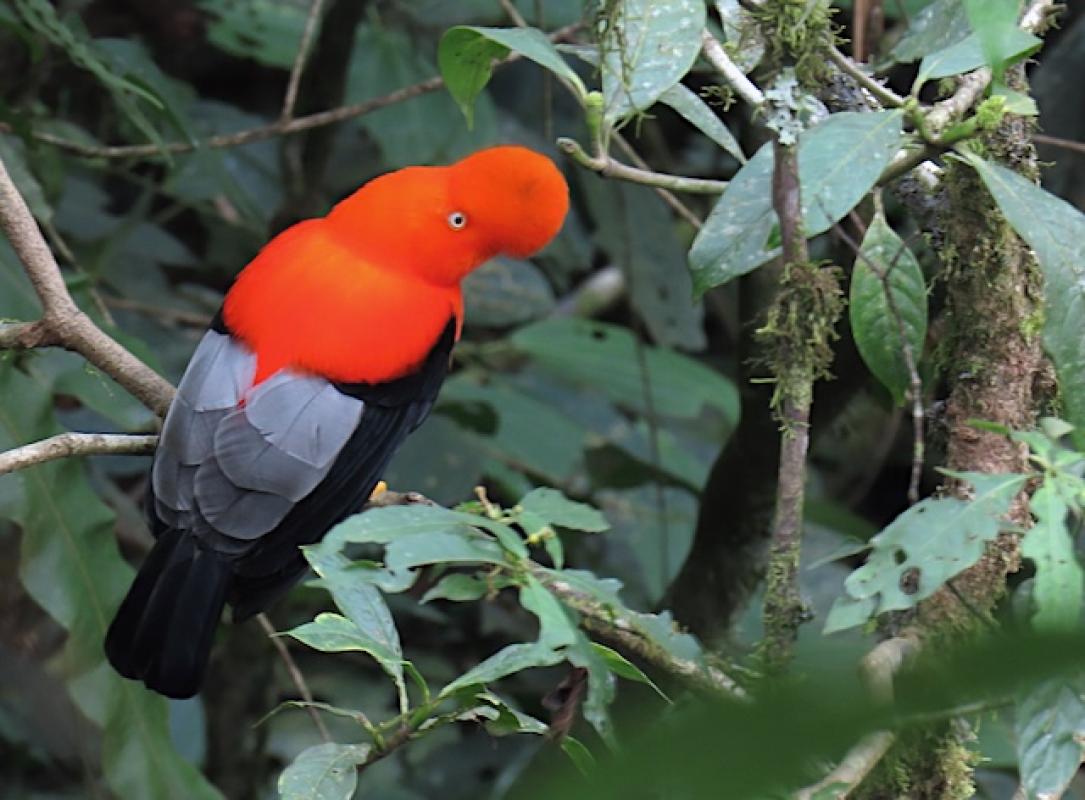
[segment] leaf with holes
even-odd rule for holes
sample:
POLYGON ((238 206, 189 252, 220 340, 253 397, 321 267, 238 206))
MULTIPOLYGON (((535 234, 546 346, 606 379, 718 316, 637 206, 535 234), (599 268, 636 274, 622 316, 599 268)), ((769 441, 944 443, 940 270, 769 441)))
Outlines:
POLYGON ((1030 800, 1055 800, 1063 796, 1077 772, 1082 761, 1085 738, 1085 675, 1079 673, 1073 676, 1052 678, 1028 689, 1018 700, 1015 716, 1018 761, 1022 787, 1030 800))
MULTIPOLYGON (((1001 529, 1000 519, 1008 510, 1010 503, 1024 485, 1028 476, 1014 474, 948 473, 974 486, 974 496, 969 502, 953 497, 928 498, 908 509, 871 540, 872 551, 865 564, 850 574, 845 581, 845 596, 840 597, 831 612, 836 614, 834 630, 841 629, 841 612, 836 607, 858 607, 857 601, 877 600, 870 611, 871 615, 910 608, 934 593, 949 580, 978 561, 984 552, 986 543, 994 539, 1001 529)), ((858 614, 846 615, 846 621, 854 625, 862 622, 858 614)))
POLYGON ((582 100, 588 92, 580 79, 542 32, 533 28, 501 28, 457 26, 448 30, 442 37, 438 47, 438 66, 450 93, 459 105, 470 125, 473 121, 474 100, 490 80, 495 61, 505 57, 511 49, 549 70, 572 86, 582 100))
POLYGON ((927 296, 923 273, 914 256, 906 245, 887 223, 884 216, 880 213, 873 218, 861 245, 861 256, 856 257, 851 279, 849 310, 851 327, 857 348, 869 369, 890 392, 898 404, 903 404, 911 379, 902 344, 906 341, 911 351, 913 367, 919 364, 927 329, 927 296))
POLYGON ((281 775, 278 782, 279 797, 283 800, 349 800, 354 794, 357 783, 358 767, 365 762, 370 750, 369 745, 350 745, 334 743, 325 743, 310 747, 302 752, 281 775))
MULTIPOLYGON (((892 110, 870 113, 846 112, 837 113, 802 134, 799 141, 799 165, 804 231, 807 236, 814 236, 827 230, 859 203, 875 184, 882 171, 898 149, 901 138, 902 111, 892 110)), ((772 146, 766 143, 737 173, 713 209, 689 251, 689 263, 697 297, 712 288, 749 272, 776 256, 781 250, 772 240, 777 238, 778 221, 771 202, 772 146)))
POLYGON ((604 99, 604 120, 612 125, 633 113, 647 109, 659 99, 661 94, 674 85, 688 72, 699 52, 706 14, 704 0, 627 0, 621 3, 610 4, 602 17, 603 31, 601 37, 601 77, 604 99))
POLYGON ((1085 324, 1085 214, 1009 169, 966 153, 963 158, 976 170, 1008 221, 1035 253, 1045 277, 1044 345, 1056 368, 1064 417, 1077 428, 1072 437, 1079 448, 1085 446, 1085 338, 1081 334, 1085 324))
MULTIPOLYGON (((1021 547, 1021 555, 1033 561, 1036 571, 1032 586, 1033 625, 1040 631, 1060 632, 1073 631, 1079 627, 1083 597, 1083 573, 1075 552, 1075 542, 1067 523, 1070 509, 1058 484, 1060 478, 1056 475, 1048 474, 1040 488, 1032 496, 1029 507, 1037 522, 1025 535, 1021 547)), ((1077 494, 1075 485, 1068 494, 1072 497, 1077 494)))

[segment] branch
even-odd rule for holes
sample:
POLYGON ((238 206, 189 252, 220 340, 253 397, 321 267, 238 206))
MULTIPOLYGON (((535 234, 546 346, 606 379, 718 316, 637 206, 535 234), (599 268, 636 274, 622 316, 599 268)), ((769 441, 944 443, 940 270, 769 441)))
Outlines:
MULTIPOLYGON (((889 750, 895 740, 895 734, 890 731, 876 731, 864 737, 852 747, 838 765, 818 782, 797 792, 794 800, 812 800, 816 797, 825 797, 824 790, 831 790, 834 800, 843 800, 860 784, 889 750)), ((860 677, 867 689, 877 702, 887 704, 893 700, 893 677, 900 669, 918 650, 918 642, 912 637, 895 637, 879 643, 865 656, 860 664, 860 677)))
POLYGON ((592 157, 573 139, 563 137, 558 139, 557 143, 560 150, 582 166, 601 175, 647 186, 697 194, 720 194, 727 188, 727 182, 689 177, 655 172, 626 165, 605 154, 592 157))
POLYGON ((49 438, 0 453, 0 476, 34 465, 66 457, 100 454, 149 454, 154 451, 158 437, 154 435, 143 435, 65 432, 49 438))
MULTIPOLYGON (((279 136, 289 135, 358 117, 439 89, 445 85, 442 76, 434 76, 420 82, 369 100, 291 119, 281 119, 271 124, 190 142, 168 142, 160 146, 155 144, 90 146, 42 131, 32 131, 32 138, 83 157, 115 159, 160 157, 164 154, 183 154, 199 149, 217 149, 228 148, 279 136)), ((549 37, 551 41, 561 41, 581 28, 583 23, 575 23, 554 31, 549 37)), ((520 54, 514 52, 494 64, 496 68, 520 59, 520 54)), ((11 132, 11 126, 0 122, 0 131, 11 132)))
MULTIPOLYGON (((926 115, 926 123, 929 129, 936 133, 945 127, 951 121, 962 116, 975 105, 991 82, 993 76, 990 68, 983 67, 961 78, 959 86, 952 96, 935 104, 926 115)), ((1031 33, 1038 33, 1045 29, 1050 19, 1058 10, 1055 0, 1033 0, 1021 18, 1019 25, 1022 29, 1031 33)))
POLYGON ((904 99, 866 73, 860 66, 834 46, 829 46, 828 51, 829 58, 837 67, 850 76, 884 105, 889 107, 898 108, 904 106, 904 99))
POLYGON ((679 658, 660 648, 641 633, 635 620, 577 590, 564 581, 553 579, 548 572, 533 562, 530 568, 565 604, 579 612, 583 617, 583 625, 592 631, 617 642, 656 667, 683 681, 697 690, 732 700, 746 698, 746 693, 736 682, 719 669, 711 665, 706 666, 690 660, 679 658))
POLYGON ((312 0, 297 53, 291 71, 280 117, 280 121, 287 121, 292 119, 302 75, 308 57, 317 23, 321 15, 324 0, 312 0))
POLYGON ((164 416, 174 393, 172 385, 100 329, 74 302, 64 282, 60 269, 24 200, 0 160, 0 224, 23 265, 43 308, 42 318, 38 322, 0 329, 0 346, 15 347, 58 345, 77 352, 115 380, 127 391, 160 416, 164 416))
POLYGON ((721 44, 710 31, 706 29, 702 33, 702 49, 709 62, 718 70, 727 82, 743 100, 756 110, 764 104, 764 95, 758 87, 752 83, 727 54, 721 44))
MULTIPOLYGON (((655 187, 655 191, 663 200, 670 207, 697 230, 703 228, 703 221, 676 196, 666 188, 655 187)), ((639 155, 621 133, 613 130, 610 137, 623 149, 634 164, 641 169, 648 170, 649 166, 639 155)))

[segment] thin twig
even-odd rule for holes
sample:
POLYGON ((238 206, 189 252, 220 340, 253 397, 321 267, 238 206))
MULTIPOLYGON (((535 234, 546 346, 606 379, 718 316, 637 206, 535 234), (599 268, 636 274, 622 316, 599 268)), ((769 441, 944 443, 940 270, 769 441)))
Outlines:
POLYGON ((898 108, 904 105, 904 99, 869 75, 860 66, 834 46, 829 46, 828 53, 830 60, 844 72, 850 76, 884 105, 893 108, 898 108))
POLYGON ((517 27, 525 28, 529 26, 525 18, 521 15, 519 11, 511 0, 499 0, 501 7, 517 27))
POLYGON ((60 269, 22 196, 12 181, 4 165, 0 160, 0 224, 20 260, 43 307, 42 319, 33 323, 0 328, 0 346, 14 347, 58 345, 77 352, 115 380, 127 391, 161 417, 167 411, 174 392, 172 385, 99 328, 74 302, 64 282, 60 269), (33 343, 31 335, 37 335, 37 341, 33 343))
POLYGON ((304 677, 282 639, 265 613, 258 613, 256 618, 261 627, 265 632, 277 652, 300 695, 306 704, 305 708, 324 742, 331 742, 332 738, 319 713, 312 705, 314 699, 304 677))
POLYGON ((158 436, 152 435, 67 432, 0 453, 0 476, 38 464, 66 457, 105 454, 148 454, 154 451, 158 436))
POLYGON ((750 81, 737 65, 729 57, 721 44, 711 32, 707 29, 702 32, 702 48, 706 57, 742 99, 755 109, 760 108, 764 102, 764 95, 758 87, 750 81))
POLYGON ((291 70, 280 117, 280 121, 288 121, 292 119, 301 79, 310 50, 317 24, 320 19, 324 0, 311 0, 310 8, 294 62, 291 70))
MULTIPOLYGON (((134 158, 156 158, 166 154, 181 154, 200 149, 214 149, 229 148, 274 137, 289 135, 358 117, 442 88, 444 83, 440 76, 434 76, 420 82, 369 100, 287 120, 279 120, 273 123, 228 134, 222 134, 190 142, 168 142, 161 145, 150 144, 130 145, 89 146, 43 131, 30 132, 34 139, 83 157, 115 159, 134 158)), ((550 35, 551 42, 563 40, 580 29, 583 24, 578 22, 559 29, 550 35)), ((495 67, 510 63, 522 57, 517 53, 510 53, 507 57, 495 63, 495 67)), ((11 132, 11 126, 0 122, 0 131, 11 132)))
POLYGON ((174 322, 186 326, 198 328, 205 328, 209 326, 213 318, 211 314, 167 307, 126 298, 107 295, 102 298, 106 305, 116 309, 129 310, 155 318, 174 322))
POLYGON ((1044 134, 1032 134, 1033 141, 1040 144, 1046 144, 1055 147, 1071 151, 1085 154, 1085 143, 1069 140, 1064 138, 1056 137, 1044 134))
POLYGON ((560 150, 582 166, 605 176, 653 187, 698 194, 720 194, 727 188, 727 182, 654 172, 626 165, 614 159, 608 155, 590 156, 577 141, 562 136, 557 143, 560 150))

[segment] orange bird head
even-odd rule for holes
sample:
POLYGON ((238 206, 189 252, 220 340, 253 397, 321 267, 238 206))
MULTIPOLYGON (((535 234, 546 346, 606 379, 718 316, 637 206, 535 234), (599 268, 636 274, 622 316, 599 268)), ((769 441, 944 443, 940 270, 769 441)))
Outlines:
POLYGON ((484 149, 446 167, 410 167, 375 178, 334 208, 326 220, 348 237, 370 263, 421 277, 438 285, 454 285, 488 259, 500 254, 523 258, 544 247, 558 233, 568 210, 568 185, 551 159, 521 146, 502 146, 484 149))

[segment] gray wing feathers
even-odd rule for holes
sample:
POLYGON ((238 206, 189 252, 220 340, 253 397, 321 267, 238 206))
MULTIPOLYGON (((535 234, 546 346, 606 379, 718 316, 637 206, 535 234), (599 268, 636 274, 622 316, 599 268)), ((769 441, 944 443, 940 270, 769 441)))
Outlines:
POLYGON ((255 369, 255 359, 245 346, 228 336, 210 330, 200 343, 179 386, 178 393, 167 416, 152 471, 156 511, 164 523, 221 540, 217 533, 236 540, 251 540, 275 528, 298 502, 322 481, 359 423, 365 404, 338 391, 325 380, 283 370, 246 393, 255 369))

